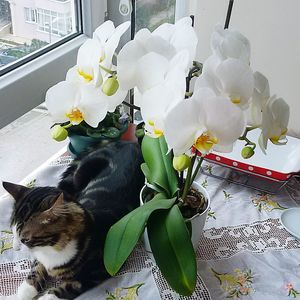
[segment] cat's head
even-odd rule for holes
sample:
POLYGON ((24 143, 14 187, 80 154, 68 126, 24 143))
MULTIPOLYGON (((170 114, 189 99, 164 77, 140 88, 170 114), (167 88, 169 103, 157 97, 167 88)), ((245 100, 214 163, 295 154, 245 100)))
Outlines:
POLYGON ((11 224, 14 234, 14 248, 16 248, 18 240, 29 248, 51 246, 58 250, 62 249, 74 238, 74 234, 79 231, 83 218, 83 210, 73 202, 66 201, 62 192, 56 188, 52 187, 43 187, 31 188, 7 182, 3 182, 3 187, 12 195, 15 200, 14 207, 11 219, 11 224), (77 218, 77 225, 74 218, 77 218))

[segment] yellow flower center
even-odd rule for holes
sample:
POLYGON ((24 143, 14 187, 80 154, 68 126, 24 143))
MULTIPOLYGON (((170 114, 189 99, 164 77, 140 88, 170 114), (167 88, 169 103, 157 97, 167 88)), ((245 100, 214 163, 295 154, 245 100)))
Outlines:
POLYGON ((149 120, 148 123, 152 128, 153 126, 153 134, 157 137, 161 137, 163 135, 163 131, 155 127, 155 124, 153 120, 149 120))
POLYGON ((231 102, 234 104, 240 104, 241 103, 241 99, 239 98, 235 98, 231 99, 231 102))
POLYGON ((93 76, 90 75, 79 69, 77 70, 79 75, 82 76, 85 80, 85 81, 89 82, 89 81, 93 80, 93 76))
POLYGON ((281 138, 283 136, 287 133, 287 128, 281 130, 281 134, 277 136, 274 136, 270 137, 270 139, 273 143, 277 143, 281 138))
POLYGON ((199 151, 202 153, 208 153, 211 149, 213 146, 213 145, 218 143, 218 139, 212 136, 211 136, 207 133, 203 133, 202 135, 197 138, 194 144, 194 147, 199 151))
POLYGON ((81 123, 84 119, 83 114, 78 108, 74 108, 68 113, 66 113, 67 118, 68 117, 72 124, 76 125, 81 123))

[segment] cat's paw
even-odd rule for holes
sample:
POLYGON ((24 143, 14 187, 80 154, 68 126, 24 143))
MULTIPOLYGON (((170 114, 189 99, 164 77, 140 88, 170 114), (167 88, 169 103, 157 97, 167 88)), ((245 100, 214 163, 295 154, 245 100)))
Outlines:
POLYGON ((38 293, 38 292, 35 288, 35 287, 27 283, 26 279, 19 287, 17 292, 17 296, 18 300, 32 300, 38 293))
POLYGON ((60 300, 64 300, 60 298, 59 298, 53 294, 46 294, 38 298, 38 300, 55 300, 59 299, 60 300))

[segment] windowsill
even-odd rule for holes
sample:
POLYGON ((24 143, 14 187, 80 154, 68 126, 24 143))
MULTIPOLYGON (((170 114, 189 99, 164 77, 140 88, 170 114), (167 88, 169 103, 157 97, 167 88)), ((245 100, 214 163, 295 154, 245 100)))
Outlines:
MULTIPOLYGON (((10 124, 0 130, 1 145, 0 150, 0 180, 5 181, 10 181, 16 183, 20 182, 23 178, 32 172, 44 162, 67 144, 67 140, 61 142, 57 142, 52 139, 50 133, 50 126, 54 123, 43 106, 43 104, 27 113, 10 124)), ((0 196, 5 192, 0 183, 0 196)))

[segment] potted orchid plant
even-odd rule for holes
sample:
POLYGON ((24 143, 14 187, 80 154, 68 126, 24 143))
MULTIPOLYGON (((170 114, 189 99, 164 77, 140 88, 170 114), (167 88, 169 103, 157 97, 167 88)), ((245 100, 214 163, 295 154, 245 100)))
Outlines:
POLYGON ((144 161, 142 169, 146 178, 146 192, 143 191, 143 204, 112 226, 107 235, 104 252, 104 262, 107 270, 112 276, 118 272, 146 229, 148 234, 151 250, 157 264, 170 286, 181 295, 191 295, 196 287, 197 269, 195 253, 191 239, 193 232, 190 223, 190 216, 204 214, 209 204, 207 196, 201 197, 193 185, 205 156, 212 151, 230 152, 238 139, 244 142, 245 146, 241 154, 245 158, 251 157, 256 152, 256 141, 250 140, 247 134, 254 129, 262 130, 258 142, 262 152, 266 152, 268 141, 278 145, 286 143, 286 136, 289 117, 289 107, 283 99, 271 96, 268 81, 265 76, 258 72, 253 72, 250 66, 250 44, 247 38, 238 32, 217 26, 211 37, 212 54, 201 64, 194 61, 198 40, 189 18, 183 18, 175 24, 163 24, 152 32, 146 29, 140 30, 132 41, 128 42, 120 52, 117 58, 117 72, 120 85, 126 89, 134 88, 136 102, 140 107, 146 133, 142 142, 142 150, 144 161), (248 125, 246 111, 251 117, 248 125), (195 78, 193 91, 189 90, 195 78))
POLYGON ((121 37, 130 26, 130 22, 126 22, 115 28, 111 21, 107 21, 96 29, 91 39, 87 39, 79 49, 77 57, 77 63, 67 72, 65 81, 59 82, 48 90, 46 94, 46 106, 55 123, 52 127, 52 135, 53 139, 60 141, 64 140, 68 135, 70 139, 69 150, 74 154, 78 154, 87 147, 90 143, 97 143, 111 139, 118 139, 127 128, 129 118, 120 105, 126 97, 128 90, 123 88, 119 83, 117 77, 116 68, 113 64, 113 57, 117 48, 121 37))

